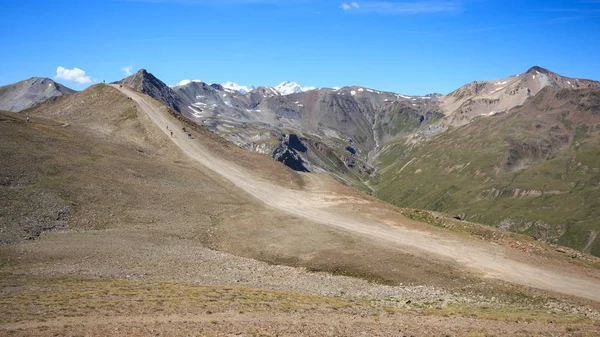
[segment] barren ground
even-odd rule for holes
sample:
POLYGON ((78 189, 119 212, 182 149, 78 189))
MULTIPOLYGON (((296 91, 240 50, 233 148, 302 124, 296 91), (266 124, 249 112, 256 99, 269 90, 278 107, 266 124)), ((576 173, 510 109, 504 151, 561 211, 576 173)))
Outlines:
POLYGON ((598 270, 575 263, 492 244, 463 233, 439 228, 402 217, 399 210, 349 190, 324 175, 299 175, 265 159, 229 145, 200 130, 193 130, 191 140, 180 130, 184 125, 156 102, 127 89, 131 102, 111 87, 101 86, 96 93, 71 99, 93 102, 110 100, 120 105, 90 108, 86 118, 69 97, 35 111, 32 123, 24 123, 22 115, 2 114, 2 174, 9 178, 2 191, 4 201, 17 200, 2 207, 3 236, 8 232, 19 238, 19 231, 9 226, 21 210, 32 219, 54 218, 57 213, 37 214, 29 209, 67 210, 70 219, 65 230, 46 229, 39 239, 0 247, 1 301, 0 333, 18 335, 339 335, 507 335, 593 335, 598 332, 598 270))

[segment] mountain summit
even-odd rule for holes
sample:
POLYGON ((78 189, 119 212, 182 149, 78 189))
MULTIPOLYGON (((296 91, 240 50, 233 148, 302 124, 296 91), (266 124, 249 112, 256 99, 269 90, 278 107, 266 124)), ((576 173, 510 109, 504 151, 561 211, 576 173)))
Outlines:
POLYGON ((12 84, 0 87, 0 110, 4 110, 16 112, 29 108, 42 102, 52 97, 65 95, 75 93, 76 91, 66 87, 48 78, 34 77, 29 79, 12 84))
POLYGON ((283 95, 286 95, 296 93, 303 92, 316 89, 315 87, 303 87, 296 83, 291 81, 284 81, 286 82, 282 82, 274 88, 283 95))
POLYGON ((184 112, 189 112, 188 105, 166 84, 144 69, 140 69, 138 72, 113 84, 120 84, 128 86, 152 97, 164 103, 176 111, 181 113, 184 112))
POLYGON ((223 84, 222 83, 223 88, 229 89, 232 90, 239 92, 243 94, 246 94, 254 90, 256 88, 253 86, 243 86, 233 82, 229 81, 223 84))
POLYGON ((560 89, 571 89, 600 88, 600 82, 590 80, 565 77, 538 66, 534 66, 524 73, 515 75, 504 79, 485 81, 474 81, 462 87, 443 97, 440 106, 445 114, 448 124, 457 126, 467 124, 474 118, 480 116, 489 116, 508 110, 524 103, 527 98, 537 95, 542 89, 549 86, 560 89))

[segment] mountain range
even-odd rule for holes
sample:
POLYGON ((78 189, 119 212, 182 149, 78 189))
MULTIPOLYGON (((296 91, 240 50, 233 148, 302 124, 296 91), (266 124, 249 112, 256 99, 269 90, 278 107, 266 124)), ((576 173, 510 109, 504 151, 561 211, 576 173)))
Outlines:
MULTIPOLYGON (((311 86, 304 87, 292 81, 284 81, 274 87, 268 87, 273 89, 281 95, 287 95, 295 93, 303 92, 316 89, 315 87, 311 86)), ((240 85, 234 82, 228 81, 227 82, 220 84, 224 89, 232 90, 238 92, 242 94, 247 94, 257 89, 257 86, 250 86, 240 85)), ((201 83, 203 81, 197 80, 182 80, 176 85, 171 87, 185 86, 193 82, 201 83)))
MULTIPOLYGON (((461 218, 531 235, 546 242, 559 243, 600 256, 600 206, 600 161, 599 149, 600 83, 592 80, 568 78, 536 66, 523 73, 497 80, 472 82, 446 95, 409 96, 357 86, 338 88, 304 88, 293 82, 284 82, 276 87, 243 87, 230 82, 223 85, 194 81, 185 81, 171 88, 144 69, 116 83, 133 88, 152 97, 230 142, 248 150, 265 154, 297 171, 326 172, 347 185, 399 206, 446 212, 461 218)), ((22 85, 2 86, 1 106, 26 107, 34 105, 49 97, 45 91, 35 90, 17 105, 5 97, 16 97, 22 85)))

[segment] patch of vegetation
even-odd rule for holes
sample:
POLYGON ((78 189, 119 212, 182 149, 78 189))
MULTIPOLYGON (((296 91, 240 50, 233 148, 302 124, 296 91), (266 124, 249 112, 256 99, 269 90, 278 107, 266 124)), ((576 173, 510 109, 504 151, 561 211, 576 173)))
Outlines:
POLYGON ((123 280, 28 277, 1 273, 0 284, 3 290, 3 297, 0 301, 0 309, 3 314, 0 318, 0 323, 25 322, 44 322, 63 317, 109 316, 170 315, 197 315, 201 316, 232 312, 272 313, 281 312, 301 312, 307 316, 334 311, 365 314, 377 317, 383 314, 392 315, 398 313, 404 314, 455 317, 471 317, 490 320, 567 324, 570 329, 576 324, 586 325, 594 322, 579 313, 568 314, 563 311, 550 312, 542 305, 507 304, 500 302, 494 304, 442 303, 438 301, 418 302, 406 305, 404 301, 391 300, 386 301, 357 298, 331 297, 230 286, 212 286, 150 281, 129 281, 123 280))
POLYGON ((24 277, 2 274, 0 284, 4 292, 0 307, 4 314, 0 319, 0 323, 16 322, 26 320, 46 320, 59 317, 108 316, 128 314, 134 315, 159 313, 164 315, 175 314, 197 314, 226 312, 233 309, 252 312, 265 310, 288 311, 319 309, 341 309, 356 305, 367 305, 366 301, 360 302, 334 297, 326 297, 237 287, 219 286, 206 286, 160 282, 138 282, 118 280, 51 278, 24 277))
POLYGON ((402 139, 386 145, 379 157, 378 183, 374 187, 379 198, 402 207, 419 208, 459 215, 464 219, 531 235, 541 240, 562 244, 600 256, 600 238, 590 242, 590 236, 593 231, 600 231, 600 159, 600 134, 595 128, 574 120, 569 125, 559 122, 563 115, 552 110, 538 120, 518 112, 481 119, 463 127, 448 131, 422 144, 408 144, 402 139), (572 136, 564 135, 567 129, 572 136))

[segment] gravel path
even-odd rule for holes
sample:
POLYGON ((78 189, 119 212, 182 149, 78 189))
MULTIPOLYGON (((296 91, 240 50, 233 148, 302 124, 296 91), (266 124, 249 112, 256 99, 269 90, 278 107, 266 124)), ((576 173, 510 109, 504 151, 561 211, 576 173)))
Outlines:
MULTIPOLYGON (((198 140, 189 138, 180 131, 181 127, 179 122, 150 102, 148 98, 130 89, 113 86, 132 98, 148 116, 186 155, 225 178, 244 191, 275 209, 319 223, 344 229, 371 239, 397 245, 401 248, 429 254, 443 260, 453 261, 467 268, 481 273, 486 277, 491 277, 514 283, 600 301, 600 280, 566 273, 548 266, 540 267, 513 260, 508 257, 501 248, 485 243, 458 237, 448 238, 403 227, 401 221, 381 221, 350 212, 338 212, 333 207, 362 201, 326 191, 318 186, 304 190, 293 190, 279 186, 257 178, 245 169, 214 155, 198 140), (175 131, 175 137, 170 137, 170 132, 165 126, 175 131)), ((318 179, 311 179, 313 184, 318 184, 318 179)))

